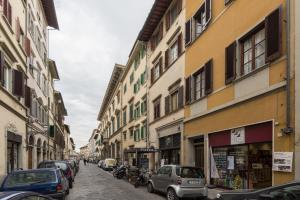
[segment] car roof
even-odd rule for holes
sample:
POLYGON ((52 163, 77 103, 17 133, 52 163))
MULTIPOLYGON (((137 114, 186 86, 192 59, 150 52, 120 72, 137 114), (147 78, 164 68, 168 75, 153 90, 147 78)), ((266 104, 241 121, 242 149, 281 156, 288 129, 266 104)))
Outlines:
POLYGON ((6 198, 10 197, 8 198, 12 198, 22 194, 37 194, 29 191, 8 191, 6 192, 0 192, 0 199, 6 198))

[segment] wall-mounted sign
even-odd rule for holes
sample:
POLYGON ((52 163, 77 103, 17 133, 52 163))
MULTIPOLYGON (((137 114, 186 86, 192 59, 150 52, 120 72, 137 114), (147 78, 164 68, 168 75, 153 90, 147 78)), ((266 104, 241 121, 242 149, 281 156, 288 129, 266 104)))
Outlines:
POLYGON ((273 171, 290 172, 292 172, 293 156, 293 152, 274 152, 273 155, 273 171))
POLYGON ((246 143, 245 142, 245 129, 243 126, 242 128, 238 128, 234 129, 231 130, 231 145, 242 144, 246 143))

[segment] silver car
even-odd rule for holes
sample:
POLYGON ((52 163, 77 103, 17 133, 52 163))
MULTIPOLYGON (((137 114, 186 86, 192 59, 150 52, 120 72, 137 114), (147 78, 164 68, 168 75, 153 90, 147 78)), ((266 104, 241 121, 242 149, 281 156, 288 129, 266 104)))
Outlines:
POLYGON ((162 167, 156 172, 152 175, 148 183, 147 188, 148 192, 152 193, 156 191, 162 192, 166 194, 168 200, 177 200, 181 198, 189 197, 205 199, 207 198, 207 188, 205 183, 205 179, 203 171, 199 168, 193 167, 189 167, 173 165, 166 165, 162 167))

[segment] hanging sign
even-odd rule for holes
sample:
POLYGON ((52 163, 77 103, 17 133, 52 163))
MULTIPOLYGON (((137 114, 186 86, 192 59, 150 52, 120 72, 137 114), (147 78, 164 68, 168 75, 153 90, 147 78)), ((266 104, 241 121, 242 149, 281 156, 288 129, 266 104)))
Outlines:
POLYGON ((246 143, 245 142, 245 129, 243 126, 242 128, 238 128, 234 129, 231 130, 231 145, 242 144, 246 143))
POLYGON ((293 152, 274 152, 273 155, 273 171, 290 172, 292 172, 293 156, 293 152))

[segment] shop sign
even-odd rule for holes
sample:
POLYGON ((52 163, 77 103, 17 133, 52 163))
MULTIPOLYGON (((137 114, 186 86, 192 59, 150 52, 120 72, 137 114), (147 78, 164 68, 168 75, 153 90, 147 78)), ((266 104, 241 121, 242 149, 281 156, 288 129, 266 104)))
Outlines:
POLYGON ((245 144, 245 129, 243 126, 242 128, 238 128, 234 129, 231 130, 231 145, 244 144, 245 144))
POLYGON ((274 152, 273 155, 273 171, 290 172, 292 172, 293 156, 293 152, 274 152))

